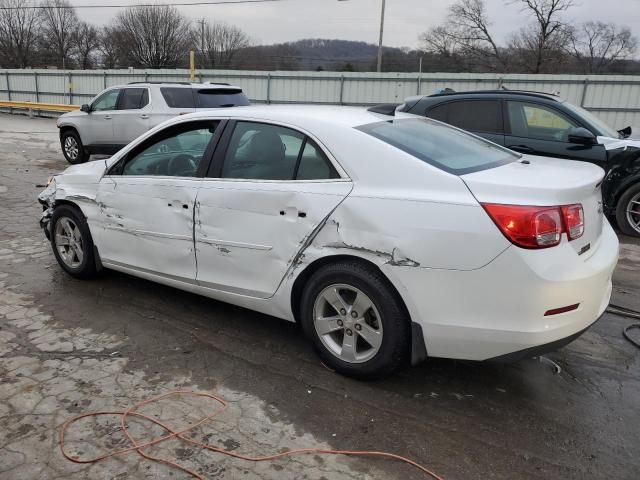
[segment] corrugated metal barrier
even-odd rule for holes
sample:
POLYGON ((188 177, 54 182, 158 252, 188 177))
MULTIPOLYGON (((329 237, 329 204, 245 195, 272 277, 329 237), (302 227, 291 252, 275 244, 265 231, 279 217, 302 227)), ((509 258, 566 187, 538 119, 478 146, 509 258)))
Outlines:
MULTIPOLYGON (((499 74, 405 73, 282 72, 215 70, 198 70, 195 81, 228 83, 241 86, 254 103, 300 103, 362 105, 391 102, 402 102, 406 97, 419 94, 429 94, 446 87, 459 91, 502 88, 559 93, 561 97, 592 112, 609 125, 618 129, 630 125, 640 126, 640 76, 628 76, 612 75, 602 76, 499 74)), ((62 104, 84 104, 106 87, 137 81, 189 81, 189 70, 76 70, 28 70, 6 70, 0 74, 0 99, 62 104)))

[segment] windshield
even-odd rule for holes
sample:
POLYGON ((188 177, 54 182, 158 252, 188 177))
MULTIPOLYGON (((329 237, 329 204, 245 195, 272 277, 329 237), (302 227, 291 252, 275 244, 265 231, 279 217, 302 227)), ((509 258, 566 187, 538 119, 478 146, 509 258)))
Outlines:
POLYGON ((564 102, 565 107, 581 116, 599 130, 601 135, 613 138, 620 138, 620 134, 594 115, 583 108, 572 104, 568 102, 564 102))
POLYGON ((461 175, 498 166, 518 160, 521 156, 505 148, 440 122, 422 118, 414 119, 398 119, 359 126, 358 129, 415 157, 450 173, 461 175))

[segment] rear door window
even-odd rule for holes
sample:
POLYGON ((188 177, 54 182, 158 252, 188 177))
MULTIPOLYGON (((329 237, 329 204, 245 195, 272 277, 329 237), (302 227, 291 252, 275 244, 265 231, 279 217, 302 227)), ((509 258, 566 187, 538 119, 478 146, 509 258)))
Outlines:
POLYGON ((245 122, 238 122, 231 138, 224 160, 222 178, 266 180, 293 180, 297 159, 304 140, 304 135, 289 128, 261 123, 245 122))
POLYGON ((263 123, 240 121, 236 125, 227 148, 222 169, 222 178, 261 180, 323 180, 340 177, 320 148, 308 137, 302 133, 292 129, 280 126, 263 123))
POLYGON ((118 110, 131 110, 140 109, 147 105, 149 97, 147 88, 124 88, 118 102, 118 110))
POLYGON ((294 178, 298 180, 312 180, 340 178, 335 169, 320 148, 312 140, 307 137, 304 148, 300 155, 294 178))
POLYGON ((196 108, 220 108, 236 106, 246 106, 250 104, 248 99, 241 89, 234 89, 228 88, 224 89, 220 88, 205 88, 201 89, 198 89, 196 95, 196 108))
POLYGON ((428 112, 427 116, 434 119, 445 122, 462 129, 475 132, 502 133, 502 115, 500 102, 496 100, 473 100, 471 101, 456 101, 435 107, 428 112))
POLYGON ((450 173, 461 175, 498 166, 518 160, 520 156, 505 148, 467 133, 427 119, 412 119, 404 118, 364 125, 356 128, 423 161, 450 173))
POLYGON ((440 121, 447 123, 448 121, 448 104, 446 103, 437 106, 427 111, 425 116, 440 121))
POLYGON ((168 107, 173 108, 195 108, 195 100, 193 94, 193 89, 189 87, 161 87, 160 90, 163 97, 166 102, 168 107))

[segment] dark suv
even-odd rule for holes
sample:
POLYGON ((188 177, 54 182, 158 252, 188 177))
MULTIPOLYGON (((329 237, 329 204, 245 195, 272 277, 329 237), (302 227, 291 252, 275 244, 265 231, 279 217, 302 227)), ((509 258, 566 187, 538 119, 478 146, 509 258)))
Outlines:
POLYGON ((602 188, 605 212, 616 219, 618 225, 625 234, 640 236, 640 142, 629 139, 631 128, 615 131, 585 110, 569 103, 554 95, 532 92, 502 90, 492 91, 455 92, 448 89, 440 93, 429 96, 407 98, 398 111, 421 115, 447 123, 471 132, 521 153, 586 161, 599 165, 607 172, 602 188))

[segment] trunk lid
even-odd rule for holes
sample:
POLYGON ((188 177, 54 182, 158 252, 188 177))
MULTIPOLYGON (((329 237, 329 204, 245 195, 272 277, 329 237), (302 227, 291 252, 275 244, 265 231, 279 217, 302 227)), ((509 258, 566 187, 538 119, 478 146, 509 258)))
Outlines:
POLYGON ((603 215, 601 185, 605 172, 598 166, 584 162, 528 156, 523 156, 522 160, 494 168, 460 176, 471 192, 480 203, 541 206, 560 206, 578 203, 582 204, 584 213, 584 232, 581 237, 570 242, 573 248, 586 259, 594 252, 602 231, 603 215))

